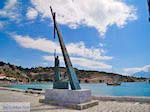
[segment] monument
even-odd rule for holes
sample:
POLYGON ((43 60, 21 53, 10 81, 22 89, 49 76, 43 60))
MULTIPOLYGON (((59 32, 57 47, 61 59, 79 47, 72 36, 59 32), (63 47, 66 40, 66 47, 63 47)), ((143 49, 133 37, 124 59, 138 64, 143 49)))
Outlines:
POLYGON ((67 50, 63 41, 62 35, 58 27, 56 20, 55 14, 52 9, 51 7, 50 7, 53 20, 54 24, 54 36, 55 34, 55 30, 57 33, 59 41, 63 56, 67 71, 68 75, 69 73, 69 78, 72 91, 73 90, 81 89, 79 83, 78 78, 77 80, 77 76, 72 66, 72 64, 69 57, 67 50))
POLYGON ((54 65, 54 76, 53 89, 69 89, 68 82, 64 81, 61 80, 61 76, 59 68, 59 56, 55 56, 54 54, 54 60, 55 58, 54 65))
POLYGON ((40 102, 47 103, 51 104, 64 106, 72 108, 81 110, 82 109, 88 108, 92 106, 94 106, 98 104, 98 101, 94 100, 92 100, 91 94, 91 90, 87 89, 81 89, 78 78, 77 77, 75 70, 74 70, 69 56, 67 50, 63 41, 62 35, 60 31, 55 17, 56 13, 54 12, 53 11, 51 7, 50 8, 54 25, 54 39, 55 37, 55 33, 57 33, 58 38, 62 52, 66 68, 67 72, 67 73, 69 76, 69 81, 71 89, 68 89, 68 84, 67 82, 63 82, 60 77, 59 64, 59 57, 57 56, 55 56, 55 65, 54 70, 55 74, 53 86, 53 89, 46 89, 45 92, 45 99, 41 100, 40 101, 40 102))

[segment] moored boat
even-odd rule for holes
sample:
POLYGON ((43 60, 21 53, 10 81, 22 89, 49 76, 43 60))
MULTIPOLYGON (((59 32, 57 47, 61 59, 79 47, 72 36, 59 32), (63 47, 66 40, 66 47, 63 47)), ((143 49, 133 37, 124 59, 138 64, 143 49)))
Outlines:
POLYGON ((121 85, 121 82, 114 82, 116 83, 112 82, 108 82, 105 84, 113 86, 117 86, 121 85))
POLYGON ((114 77, 113 79, 107 80, 106 84, 109 86, 109 85, 112 86, 117 86, 121 85, 120 77, 118 76, 114 77))

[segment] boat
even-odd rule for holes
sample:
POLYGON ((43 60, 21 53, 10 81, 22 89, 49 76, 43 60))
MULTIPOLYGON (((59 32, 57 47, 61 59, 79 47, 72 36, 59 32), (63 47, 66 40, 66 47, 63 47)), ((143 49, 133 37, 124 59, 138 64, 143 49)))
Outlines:
POLYGON ((105 84, 112 86, 117 86, 121 85, 121 82, 108 82, 105 84))
POLYGON ((107 81, 106 84, 109 86, 117 86, 121 85, 121 81, 119 81, 120 77, 121 76, 117 76, 112 79, 107 81))

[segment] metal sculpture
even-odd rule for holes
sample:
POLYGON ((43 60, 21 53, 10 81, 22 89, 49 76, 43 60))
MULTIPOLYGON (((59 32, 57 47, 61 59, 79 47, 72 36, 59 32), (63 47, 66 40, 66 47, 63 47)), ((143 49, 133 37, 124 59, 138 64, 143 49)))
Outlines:
POLYGON ((149 15, 149 23, 150 21, 150 0, 147 0, 148 7, 149 15))
POLYGON ((55 58, 55 63, 54 70, 55 74, 54 78, 54 82, 60 81, 61 80, 60 76, 59 63, 59 57, 57 56, 53 57, 55 58))
POLYGON ((68 75, 69 73, 69 77, 71 88, 72 90, 76 90, 81 89, 79 83, 77 76, 74 70, 69 56, 67 50, 63 41, 62 35, 59 29, 58 25, 56 21, 55 14, 52 9, 50 6, 50 8, 51 12, 54 25, 54 37, 55 39, 55 34, 57 31, 57 34, 61 48, 63 56, 67 70, 68 75))
POLYGON ((54 74, 55 72, 54 76, 53 89, 69 89, 68 82, 66 81, 61 80, 60 74, 59 63, 59 57, 58 56, 54 55, 55 61, 54 66, 55 64, 54 69, 54 74))

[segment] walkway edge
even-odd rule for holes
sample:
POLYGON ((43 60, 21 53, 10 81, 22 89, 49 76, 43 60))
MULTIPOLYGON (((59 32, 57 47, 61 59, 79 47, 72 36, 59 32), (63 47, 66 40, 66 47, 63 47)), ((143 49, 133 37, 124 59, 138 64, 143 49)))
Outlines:
POLYGON ((146 103, 150 103, 150 97, 144 97, 130 96, 92 96, 92 99, 102 101, 118 101, 123 102, 124 101, 131 102, 135 102, 146 103))

